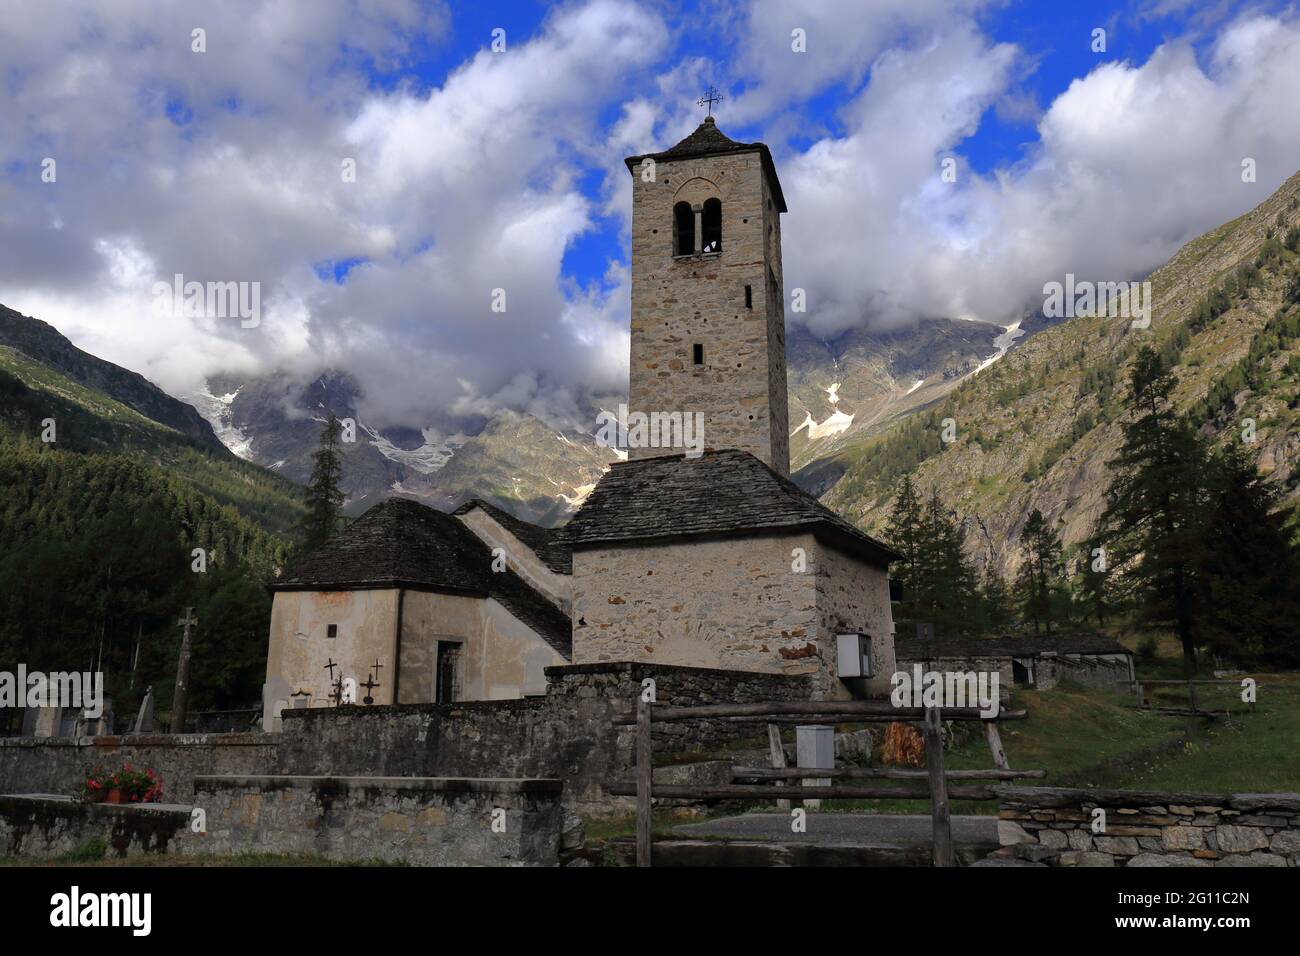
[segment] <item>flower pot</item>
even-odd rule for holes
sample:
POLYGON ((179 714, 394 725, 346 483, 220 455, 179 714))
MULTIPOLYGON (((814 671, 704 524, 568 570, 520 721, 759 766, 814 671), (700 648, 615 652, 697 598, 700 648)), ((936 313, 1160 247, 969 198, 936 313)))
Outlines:
POLYGON ((111 804, 120 804, 124 802, 123 792, 119 788, 115 788, 108 791, 105 797, 104 802, 111 804))
POLYGON ((107 795, 103 788, 99 789, 88 790, 85 797, 86 801, 92 803, 101 803, 105 802, 107 795))

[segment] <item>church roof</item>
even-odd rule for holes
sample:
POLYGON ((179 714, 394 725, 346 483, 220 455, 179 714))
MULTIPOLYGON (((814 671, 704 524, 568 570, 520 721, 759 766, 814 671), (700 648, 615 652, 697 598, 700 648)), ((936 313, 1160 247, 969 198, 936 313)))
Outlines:
POLYGON ((401 588, 493 598, 566 657, 571 657, 571 623, 567 615, 511 571, 493 572, 491 549, 457 518, 412 500, 393 497, 372 508, 292 567, 271 586, 272 590, 344 590, 401 588))
POLYGON ((769 148, 761 142, 743 143, 732 140, 718 129, 713 117, 709 116, 696 130, 668 150, 629 157, 624 161, 631 172, 636 173, 636 165, 648 158, 653 159, 656 163, 718 155, 755 151, 760 153, 764 169, 769 178, 778 210, 783 213, 787 211, 782 189, 769 148))
POLYGON ((1045 653, 1095 655, 1133 654, 1131 650, 1103 634, 1092 632, 1056 633, 1037 636, 969 637, 954 635, 929 638, 900 634, 895 637, 895 656, 901 660, 930 660, 950 658, 1000 657, 1038 657, 1045 653))
POLYGON ((867 535, 748 452, 722 449, 688 459, 684 454, 615 462, 566 527, 574 549, 605 546, 613 543, 704 536, 734 536, 799 529, 812 531, 845 549, 880 565, 901 557, 889 547, 867 535))
POLYGON ((454 510, 453 514, 459 516, 475 508, 481 509, 536 554, 538 558, 553 571, 560 574, 572 574, 571 549, 565 527, 545 528, 520 519, 487 501, 476 498, 466 502, 454 510))

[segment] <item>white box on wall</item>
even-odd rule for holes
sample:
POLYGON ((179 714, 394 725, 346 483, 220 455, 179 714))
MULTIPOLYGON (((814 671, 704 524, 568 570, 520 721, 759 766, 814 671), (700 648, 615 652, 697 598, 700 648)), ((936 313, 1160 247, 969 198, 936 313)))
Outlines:
POLYGON ((869 636, 861 633, 845 633, 837 635, 837 675, 841 678, 869 677, 873 676, 871 648, 871 640, 869 636))

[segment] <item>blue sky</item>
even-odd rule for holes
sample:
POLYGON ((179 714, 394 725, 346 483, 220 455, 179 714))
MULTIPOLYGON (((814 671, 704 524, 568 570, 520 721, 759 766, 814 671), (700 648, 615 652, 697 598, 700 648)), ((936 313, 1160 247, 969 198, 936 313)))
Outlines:
POLYGON ((735 140, 764 140, 773 150, 790 210, 783 222, 785 289, 804 289, 809 311, 786 319, 827 337, 852 327, 893 328, 930 315, 1012 324, 1063 275, 1117 281, 1139 277, 1165 262, 1184 242, 1256 206, 1300 167, 1300 18, 1291 4, 1176 0, 741 0, 698 3, 573 0, 558 5, 417 0, 235 0, 202 8, 162 1, 9 0, 0 16, 0 303, 49 320, 82 346, 183 394, 216 372, 313 376, 328 366, 350 372, 365 388, 369 421, 446 429, 507 407, 561 420, 626 387, 630 181, 622 157, 671 146, 703 118, 695 100, 710 83, 725 92, 717 123, 735 140), (177 274, 200 281, 259 283, 264 316, 253 328, 212 316, 157 321, 150 290, 177 274), (506 313, 487 307, 498 288, 510 296, 506 313), (940 180, 944 160, 957 161, 956 182, 940 180), (1092 51, 1094 29, 1106 29, 1106 52, 1092 51), (505 50, 490 50, 494 29, 505 30, 505 50), (792 30, 804 31, 806 52, 792 50, 792 30), (44 161, 57 161, 57 180, 42 179, 44 161))
MULTIPOLYGON (((979 21, 990 36, 1028 50, 1032 65, 1019 90, 1032 104, 1046 105, 1104 61, 1144 63, 1160 44, 1184 38, 1201 57, 1217 36, 1213 27, 1246 8, 1262 13, 1285 8, 1285 3, 1188 3, 1144 4, 1126 0, 1090 0, 1086 4, 1053 0, 1026 0, 991 5, 980 13, 979 21), (1105 29, 1105 53, 1095 51, 1094 29, 1105 29)), ((490 42, 493 29, 505 29, 508 39, 532 36, 546 19, 547 5, 535 1, 457 5, 451 33, 414 51, 410 63, 397 70, 370 71, 376 87, 387 89, 406 82, 433 88, 490 42)), ((701 57, 711 62, 711 83, 730 91, 728 60, 735 54, 735 38, 724 29, 694 30, 693 24, 715 24, 720 11, 714 4, 681 2, 664 5, 675 28, 675 43, 658 65, 666 70, 676 58, 701 57)), ((976 132, 960 141, 958 149, 974 170, 988 175, 1020 161, 1037 140, 1036 116, 994 110, 985 113, 976 132)), ((564 275, 582 285, 600 281, 610 261, 627 258, 620 220, 606 215, 571 242, 564 255, 564 275)), ((811 127, 843 134, 838 112, 868 80, 833 84, 798 104, 801 115, 811 127)), ((737 140, 763 139, 766 133, 762 120, 730 125, 725 101, 717 110, 719 123, 737 140)), ((583 192, 594 201, 599 198, 601 173, 597 169, 586 175, 583 192)), ((680 99, 693 104, 701 89, 681 87, 680 99)), ((795 136, 787 146, 807 149, 813 136, 795 136)), ((618 118, 616 104, 603 117, 608 124, 618 118)))

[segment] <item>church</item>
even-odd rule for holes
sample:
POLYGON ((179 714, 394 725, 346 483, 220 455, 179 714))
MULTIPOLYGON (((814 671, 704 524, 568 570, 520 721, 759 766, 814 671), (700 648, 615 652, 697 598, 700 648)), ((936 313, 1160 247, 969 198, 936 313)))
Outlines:
POLYGON ((627 460, 614 463, 567 525, 549 530, 520 520, 487 501, 472 500, 450 515, 408 499, 392 498, 374 507, 278 579, 273 589, 263 727, 274 731, 284 708, 328 706, 341 701, 375 704, 500 700, 545 694, 548 666, 632 661, 737 671, 805 675, 820 700, 885 694, 896 665, 887 566, 899 557, 790 481, 780 216, 787 208, 771 153, 764 144, 731 141, 710 117, 672 149, 626 159, 633 184, 631 327, 629 409, 646 414, 699 416, 704 450, 677 451, 661 442, 629 442, 627 460))

